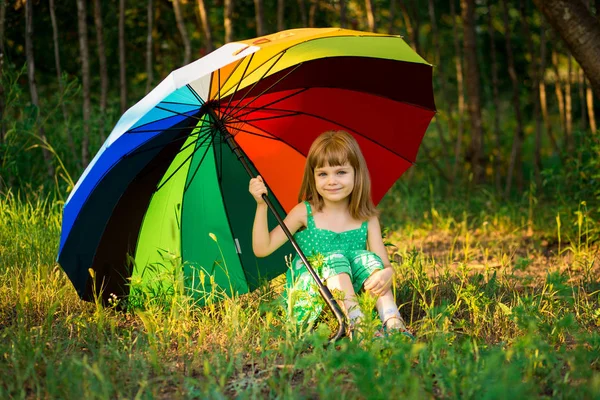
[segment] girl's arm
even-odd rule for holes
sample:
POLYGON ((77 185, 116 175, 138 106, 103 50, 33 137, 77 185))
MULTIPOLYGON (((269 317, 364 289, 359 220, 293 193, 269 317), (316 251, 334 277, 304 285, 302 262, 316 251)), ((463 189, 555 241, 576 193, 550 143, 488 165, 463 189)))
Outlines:
POLYGON ((376 295, 384 294, 391 286, 394 274, 394 270, 389 260, 386 248, 383 242, 381 229, 378 217, 374 216, 369 219, 368 226, 368 234, 367 238, 369 250, 378 255, 382 260, 384 264, 384 269, 375 273, 368 278, 364 285, 365 290, 367 290, 376 295))
MULTIPOLYGON (((258 257, 266 257, 283 245, 288 240, 283 230, 279 225, 270 232, 268 229, 268 207, 262 198, 262 194, 268 193, 260 175, 257 178, 251 179, 249 190, 257 202, 257 207, 253 227, 252 238, 253 252, 258 257)), ((289 231, 293 234, 303 225, 306 217, 306 208, 302 202, 293 208, 284 220, 284 222, 289 231)))

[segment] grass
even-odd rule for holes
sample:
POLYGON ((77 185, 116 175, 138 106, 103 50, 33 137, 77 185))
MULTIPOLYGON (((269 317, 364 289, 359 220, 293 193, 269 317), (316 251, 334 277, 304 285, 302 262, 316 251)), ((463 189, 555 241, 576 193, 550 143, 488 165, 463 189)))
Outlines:
POLYGON ((198 309, 179 291, 161 306, 149 301, 124 313, 114 306, 82 302, 55 260, 60 232, 61 203, 41 196, 30 196, 26 202, 9 193, 0 199, 0 398, 383 398, 600 398, 600 285, 597 210, 581 201, 563 205, 536 198, 535 188, 510 203, 499 200, 492 192, 457 194, 447 200, 434 185, 397 185, 382 203, 383 221, 389 228, 386 237, 397 274, 395 289, 401 312, 419 338, 414 344, 394 336, 385 340, 354 342, 343 340, 335 346, 324 347, 334 321, 327 317, 313 333, 299 337, 293 326, 286 324, 279 296, 283 282, 280 277, 256 292, 198 309))

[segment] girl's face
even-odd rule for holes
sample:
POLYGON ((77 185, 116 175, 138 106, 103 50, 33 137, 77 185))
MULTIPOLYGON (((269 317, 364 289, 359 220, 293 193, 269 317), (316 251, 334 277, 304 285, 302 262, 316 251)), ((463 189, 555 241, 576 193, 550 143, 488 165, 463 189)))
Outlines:
POLYGON ((355 174, 354 168, 348 163, 340 166, 330 166, 327 164, 314 170, 315 185, 318 193, 321 195, 325 202, 336 203, 349 200, 349 197, 354 188, 355 174))

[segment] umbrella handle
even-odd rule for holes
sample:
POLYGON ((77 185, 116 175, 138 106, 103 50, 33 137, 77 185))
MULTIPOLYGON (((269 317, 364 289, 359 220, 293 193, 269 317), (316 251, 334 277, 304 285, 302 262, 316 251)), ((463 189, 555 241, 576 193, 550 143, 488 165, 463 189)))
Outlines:
MULTIPOLYGON (((320 278, 304 254, 291 233, 278 213, 270 200, 265 193, 262 197, 276 218, 279 224, 290 241, 290 242, 298 254, 301 260, 305 265, 319 289, 319 291, 325 302, 332 312, 338 321, 338 331, 334 336, 330 338, 330 343, 336 342, 347 333, 345 317, 338 304, 333 297, 331 292, 328 287, 323 284, 320 278)), ((242 158, 240 160, 246 168, 246 160, 242 158)), ((252 178, 253 174, 249 168, 246 169, 252 178)))
MULTIPOLYGON (((339 325, 337 333, 331 338, 329 343, 335 342, 345 335, 347 332, 344 313, 341 310, 339 304, 334 300, 330 291, 322 282, 320 278, 302 251, 281 217, 265 193, 262 197, 273 214, 302 261, 306 266, 313 279, 319 288, 319 292, 338 321, 339 325)), ((217 116, 211 107, 205 107, 205 111, 211 118, 227 143, 251 178, 256 178, 248 163, 244 154, 220 119, 217 116)))

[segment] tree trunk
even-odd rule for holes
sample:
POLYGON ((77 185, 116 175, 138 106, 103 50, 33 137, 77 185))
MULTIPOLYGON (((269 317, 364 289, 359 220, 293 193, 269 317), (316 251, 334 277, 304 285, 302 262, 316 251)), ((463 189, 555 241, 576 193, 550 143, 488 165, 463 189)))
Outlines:
POLYGON ((542 165, 541 150, 542 124, 540 112, 539 83, 538 75, 539 71, 537 65, 533 42, 531 36, 525 2, 524 0, 520 0, 519 6, 521 21, 522 32, 526 42, 528 51, 531 57, 530 70, 529 74, 531 77, 532 84, 531 97, 534 107, 533 115, 535 123, 535 136, 534 159, 534 168, 535 180, 537 187, 541 187, 542 182, 541 177, 542 165))
POLYGON ((347 26, 347 19, 346 0, 339 0, 339 4, 340 22, 340 27, 342 28, 346 28, 347 26))
POLYGON ((100 137, 103 142, 105 139, 105 117, 107 102, 108 78, 106 54, 104 42, 103 27, 100 0, 94 0, 94 17, 96 32, 96 36, 98 48, 98 54, 100 70, 101 87, 100 108, 100 137))
POLYGON ((593 133, 597 133, 597 126, 595 118, 594 105, 594 95, 591 86, 588 84, 586 88, 586 94, 587 108, 589 120, 590 128, 593 133))
MULTIPOLYGON (((49 8, 53 33, 54 52, 57 77, 61 99, 64 94, 64 86, 62 78, 62 72, 60 59, 58 35, 57 21, 56 21, 54 0, 49 0, 49 8)), ((67 111, 65 101, 61 100, 61 109, 65 125, 65 132, 69 149, 70 149, 73 160, 77 160, 77 157, 74 142, 69 127, 69 120, 67 111)))
POLYGON ((458 101, 457 130, 456 142, 454 152, 454 163, 452 177, 452 181, 455 182, 458 176, 458 169, 462 160, 462 150, 463 122, 465 105, 464 102, 464 90, 462 66, 462 54, 460 50, 459 39, 459 35, 458 31, 454 0, 450 0, 450 4, 452 20, 453 41, 455 53, 454 59, 455 63, 457 85, 458 101))
POLYGON ((89 160, 89 144, 90 126, 89 128, 91 110, 90 89, 90 77, 89 54, 87 31, 86 12, 86 0, 77 0, 78 21, 79 48, 82 67, 82 79, 83 101, 83 121, 84 125, 82 141, 81 158, 81 162, 84 167, 87 167, 89 160))
POLYGON ((191 45, 181 10, 180 0, 173 0, 173 7, 177 26, 183 41, 184 49, 184 56, 183 65, 189 64, 191 57, 191 45))
POLYGON ((6 54, 5 51, 5 43, 4 45, 5 37, 5 29, 6 9, 6 5, 8 1, 9 0, 0 0, 0 55, 4 56, 6 54))
POLYGON ((420 23, 417 12, 417 9, 412 0, 409 6, 407 6, 406 3, 401 1, 400 6, 408 33, 411 38, 412 44, 413 49, 420 55, 420 44, 419 35, 420 23))
POLYGON ((600 25, 597 19, 593 17, 585 5, 581 0, 534 0, 534 2, 546 17, 555 30, 559 32, 560 35, 568 47, 570 52, 584 70, 591 84, 596 95, 600 97, 600 25))
POLYGON ((496 50, 495 37, 493 23, 494 17, 492 13, 492 7, 491 0, 487 0, 488 16, 487 22, 488 28, 488 32, 490 43, 492 86, 493 101, 495 109, 493 113, 493 126, 495 142, 495 148, 492 153, 493 154, 494 174, 494 180, 497 191, 500 192, 502 185, 501 179, 502 151, 500 126, 501 110, 499 91, 498 64, 496 50))
POLYGON ((392 35, 395 30, 395 22, 396 4, 396 0, 390 0, 389 11, 389 22, 388 33, 392 35))
POLYGON ((572 57, 569 55, 567 55, 567 63, 568 67, 567 72, 567 77, 565 87, 565 124, 566 128, 565 133, 565 141, 566 147, 568 154, 571 154, 574 149, 574 144, 572 128, 572 95, 571 91, 572 87, 572 57))
POLYGON ((472 168, 474 182, 478 184, 483 182, 485 172, 483 166, 484 161, 483 148, 483 134, 481 118, 480 77, 476 51, 477 46, 475 32, 475 0, 461 0, 461 5, 463 25, 466 85, 468 101, 467 103, 471 125, 471 141, 469 151, 469 157, 472 168))
POLYGON ((264 24, 264 20, 263 1, 261 0, 254 0, 255 8, 256 30, 257 36, 264 36, 265 32, 264 24))
POLYGON ((152 87, 153 79, 153 58, 152 54, 153 36, 153 22, 154 18, 153 15, 153 0, 148 0, 147 11, 147 29, 146 52, 146 66, 147 80, 145 93, 149 93, 152 87))
POLYGON ((283 31, 285 28, 285 22, 284 18, 285 10, 285 0, 278 0, 277 13, 277 27, 278 31, 283 31))
POLYGON ((374 32, 376 31, 375 13, 373 0, 365 0, 365 4, 366 10, 367 20, 369 31, 374 32))
POLYGON ((120 76, 120 97, 121 113, 125 112, 127 108, 127 90, 126 67, 125 31, 125 0, 119 0, 119 54, 120 76))
POLYGON ((544 23, 542 23, 540 35, 540 55, 539 90, 541 111, 548 136, 555 152, 562 161, 562 152, 559 147, 553 132, 552 125, 548 113, 545 81, 546 61, 547 58, 546 53, 546 27, 544 23))
POLYGON ((302 24, 303 27, 307 27, 308 25, 307 13, 306 12, 305 4, 304 0, 298 0, 298 4, 300 12, 302 24))
POLYGON ((581 117, 580 125, 582 130, 584 131, 587 129, 586 102, 585 89, 586 91, 586 81, 583 69, 579 67, 577 70, 578 74, 578 92, 580 101, 581 117))
POLYGON ((520 84, 515 70, 513 52, 511 42, 511 34, 508 9, 507 0, 502 0, 503 17, 505 32, 505 40, 507 56, 508 70, 510 78, 512 82, 513 94, 513 106, 515 111, 517 127, 513 137, 513 141, 507 174, 507 179, 505 189, 506 196, 509 197, 512 187, 512 179, 516 172, 517 179, 517 185, 520 190, 523 183, 521 167, 521 159, 522 145, 524 138, 524 133, 523 131, 519 88, 520 84))
MULTIPOLYGON (((5 49, 4 44, 4 31, 6 3, 7 0, 0 0, 0 146, 3 146, 6 129, 6 118, 4 117, 5 109, 5 91, 3 86, 4 62, 5 49)), ((4 152, 0 152, 0 165, 4 165, 4 152)), ((0 191, 2 191, 5 183, 4 179, 0 176, 0 191)))
MULTIPOLYGON (((440 89, 446 108, 449 104, 447 94, 447 88, 444 68, 440 68, 442 64, 441 59, 441 53, 439 33, 437 27, 434 4, 434 0, 428 0, 428 8, 430 20, 433 45, 435 53, 434 63, 436 66, 437 81, 440 82, 440 89)), ((445 152, 451 148, 444 134, 441 124, 440 112, 435 115, 436 123, 436 127, 441 146, 441 156, 445 164, 445 171, 450 171, 450 155, 445 152)))
POLYGON ((314 28, 316 25, 316 16, 319 6, 319 0, 310 0, 309 15, 309 27, 314 28))
POLYGON ((212 34, 212 31, 208 14, 208 11, 206 7, 205 0, 197 0, 198 8, 203 30, 205 35, 206 46, 205 44, 206 52, 208 53, 212 52, 214 49, 212 34))
POLYGON ((224 29, 225 33, 224 42, 228 43, 233 41, 233 21, 232 23, 233 14, 234 0, 224 0, 224 29))
POLYGON ((33 46, 33 0, 26 0, 25 4, 26 12, 26 31, 25 40, 28 80, 32 103, 36 109, 36 125, 38 125, 40 139, 44 143, 41 147, 47 170, 48 177, 53 178, 54 176, 54 169, 50 153, 45 145, 48 143, 42 124, 39 117, 40 109, 39 99, 35 77, 35 68, 33 46))
POLYGON ((563 134, 566 130, 565 113, 565 104, 561 80, 560 72, 558 68, 558 53, 553 48, 551 58, 553 67, 553 71, 555 76, 555 92, 557 99, 559 110, 559 117, 563 134))

